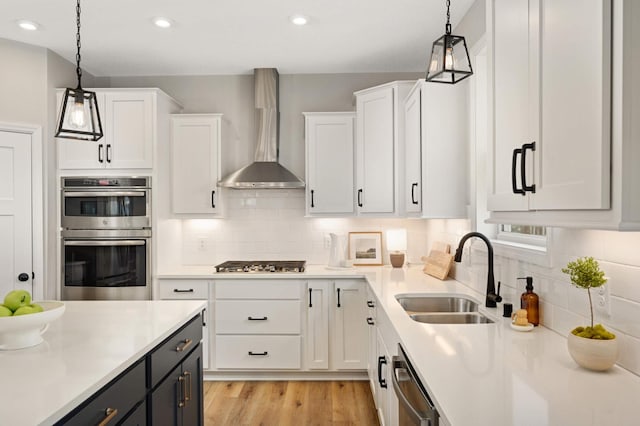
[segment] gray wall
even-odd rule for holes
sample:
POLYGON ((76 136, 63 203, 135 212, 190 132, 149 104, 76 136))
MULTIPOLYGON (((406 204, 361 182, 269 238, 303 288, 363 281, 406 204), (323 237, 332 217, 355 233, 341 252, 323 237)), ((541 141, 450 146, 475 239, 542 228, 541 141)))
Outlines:
MULTIPOLYGON (((96 84, 102 87, 157 87, 168 93, 184 106, 184 113, 224 113, 223 138, 223 159, 222 174, 227 174, 253 161, 255 139, 254 134, 253 75, 217 75, 215 76, 165 76, 96 78, 96 84)), ((304 177, 304 124, 302 112, 317 111, 350 111, 355 109, 353 101, 353 92, 362 89, 395 80, 410 80, 423 77, 422 73, 374 73, 372 74, 308 74, 280 75, 280 106, 281 122, 280 159, 282 164, 301 177, 304 177)))

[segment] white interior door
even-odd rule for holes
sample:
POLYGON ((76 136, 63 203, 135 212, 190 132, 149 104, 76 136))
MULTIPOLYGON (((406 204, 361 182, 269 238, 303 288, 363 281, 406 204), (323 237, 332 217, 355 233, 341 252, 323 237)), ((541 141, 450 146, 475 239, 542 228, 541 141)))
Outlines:
POLYGON ((0 297, 4 297, 6 293, 14 289, 24 289, 32 292, 32 245, 31 166, 31 148, 32 138, 30 134, 6 131, 0 131, 0 297), (20 281, 18 276, 23 273, 27 275, 26 280, 20 281))

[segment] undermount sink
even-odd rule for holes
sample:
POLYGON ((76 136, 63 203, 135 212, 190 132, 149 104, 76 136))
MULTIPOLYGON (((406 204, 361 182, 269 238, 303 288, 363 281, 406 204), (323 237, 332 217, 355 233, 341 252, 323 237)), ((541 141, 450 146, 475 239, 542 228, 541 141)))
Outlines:
POLYGON ((410 316, 414 321, 433 324, 486 324, 493 323, 493 321, 481 314, 476 312, 472 312, 470 313, 427 313, 411 314, 410 316))
POLYGON ((395 297, 398 302, 407 313, 411 319, 418 322, 436 324, 487 324, 494 322, 478 312, 479 304, 475 301, 466 297, 456 296, 422 296, 400 295, 395 297))

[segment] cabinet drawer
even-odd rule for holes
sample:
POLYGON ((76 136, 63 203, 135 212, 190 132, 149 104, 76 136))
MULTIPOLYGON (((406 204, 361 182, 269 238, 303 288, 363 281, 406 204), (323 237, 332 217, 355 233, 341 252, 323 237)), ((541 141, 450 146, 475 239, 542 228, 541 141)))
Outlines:
POLYGON ((142 403, 132 412, 130 416, 125 419, 121 426, 146 426, 147 422, 146 409, 146 401, 142 401, 142 403))
POLYGON ((145 397, 146 389, 146 365, 144 361, 140 361, 131 369, 127 371, 106 386, 85 405, 70 417, 62 420, 57 424, 68 426, 78 425, 79 426, 94 425, 98 424, 107 417, 106 409, 117 410, 117 412, 111 420, 110 423, 115 425, 122 420, 135 405, 145 397))
POLYGON ((218 369, 297 369, 301 368, 300 353, 300 336, 243 336, 217 335, 216 340, 216 357, 218 369))
POLYGON ((192 320, 187 325, 170 337, 155 350, 151 354, 150 358, 151 366, 151 387, 155 387, 160 380, 170 372, 170 370, 182 361, 188 353, 198 345, 202 338, 202 323, 201 316, 199 315, 192 320))
POLYGON ((295 280, 290 281, 262 279, 256 280, 240 280, 216 281, 215 289, 216 299, 300 299, 301 290, 303 286, 301 281, 295 280))
POLYGON ((159 280, 160 299, 166 300, 177 299, 198 299, 207 300, 209 295, 208 286, 208 281, 184 280, 159 280))
POLYGON ((215 303, 216 333, 221 334, 300 334, 301 312, 300 301, 296 300, 221 300, 215 303))

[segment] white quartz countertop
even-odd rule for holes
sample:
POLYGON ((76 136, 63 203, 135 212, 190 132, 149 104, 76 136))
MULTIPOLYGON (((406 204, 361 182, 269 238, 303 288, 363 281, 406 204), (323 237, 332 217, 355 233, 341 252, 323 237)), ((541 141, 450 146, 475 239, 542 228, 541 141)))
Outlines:
POLYGON ((484 295, 476 292, 452 279, 441 281, 424 274, 419 266, 396 269, 388 267, 364 267, 332 271, 324 266, 308 265, 303 274, 242 274, 215 273, 213 268, 188 268, 161 275, 160 278, 184 279, 189 278, 222 279, 273 278, 307 279, 312 278, 366 278, 378 300, 377 308, 385 311, 410 359, 427 390, 434 397, 436 406, 442 416, 453 426, 571 425, 639 425, 637 409, 640 402, 640 377, 617 366, 606 372, 593 372, 580 368, 571 358, 567 350, 565 337, 543 327, 537 327, 530 332, 518 332, 510 328, 508 319, 501 317, 502 308, 500 303, 497 309, 481 308, 481 312, 495 320, 493 324, 442 325, 419 323, 411 320, 394 298, 399 294, 465 294, 479 301, 483 306, 484 295))
POLYGON ((34 347, 11 351, 0 351, 0 424, 16 426, 50 425, 57 421, 125 370, 205 308, 205 301, 66 301, 66 310, 61 318, 53 322, 43 336, 45 341, 34 347))

